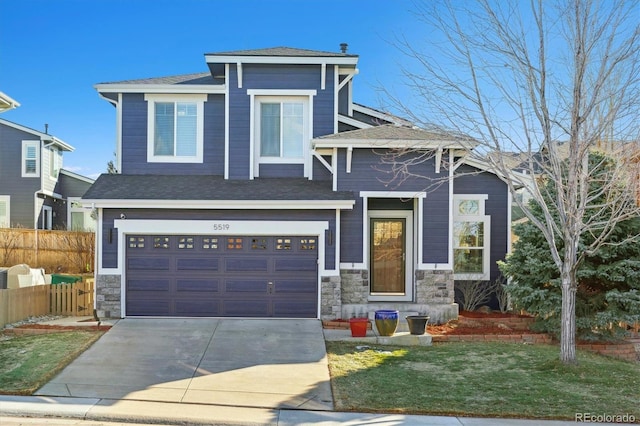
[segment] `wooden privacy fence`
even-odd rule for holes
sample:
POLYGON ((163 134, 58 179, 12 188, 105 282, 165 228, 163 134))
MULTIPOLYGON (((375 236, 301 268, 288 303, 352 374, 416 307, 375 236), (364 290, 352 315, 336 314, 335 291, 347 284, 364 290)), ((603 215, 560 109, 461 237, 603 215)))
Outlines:
POLYGON ((94 252, 95 236, 93 232, 57 230, 39 230, 16 228, 0 228, 0 266, 8 267, 18 264, 26 264, 33 268, 44 268, 47 273, 89 273, 93 271, 94 263, 94 252))
POLYGON ((6 289, 0 290, 0 328, 7 324, 23 320, 31 316, 37 316, 50 314, 54 315, 77 316, 89 316, 93 314, 94 278, 89 278, 73 284, 57 284, 32 286, 15 289, 6 289))

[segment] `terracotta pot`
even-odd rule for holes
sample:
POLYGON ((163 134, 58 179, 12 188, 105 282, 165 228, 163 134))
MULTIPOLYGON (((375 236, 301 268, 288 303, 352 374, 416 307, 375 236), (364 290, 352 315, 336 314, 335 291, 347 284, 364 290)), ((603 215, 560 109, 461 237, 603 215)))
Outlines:
POLYGON ((351 318, 349 321, 351 333, 352 337, 365 337, 366 335, 369 322, 368 318, 351 318))

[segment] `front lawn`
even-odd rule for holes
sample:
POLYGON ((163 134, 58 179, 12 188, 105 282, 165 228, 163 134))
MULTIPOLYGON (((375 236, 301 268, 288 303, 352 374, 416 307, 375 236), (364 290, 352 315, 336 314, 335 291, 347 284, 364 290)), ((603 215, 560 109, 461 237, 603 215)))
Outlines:
POLYGON ((577 413, 620 415, 629 414, 640 420, 640 363, 629 363, 589 353, 579 353, 579 365, 566 367, 558 361, 558 348, 554 346, 495 343, 455 343, 435 344, 430 347, 390 347, 342 342, 326 342, 336 410, 374 412, 394 412, 424 414, 492 417, 557 418, 574 420, 577 413))
POLYGON ((30 395, 52 378, 75 358, 93 344, 104 333, 100 331, 72 331, 48 334, 15 336, 15 337, 8 336, 0 338, 0 394, 7 394, 30 395))

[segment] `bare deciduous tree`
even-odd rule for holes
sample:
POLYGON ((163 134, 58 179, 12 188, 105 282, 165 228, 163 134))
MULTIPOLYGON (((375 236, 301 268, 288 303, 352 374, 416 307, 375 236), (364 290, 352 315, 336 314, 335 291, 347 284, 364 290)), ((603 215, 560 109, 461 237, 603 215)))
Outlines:
POLYGON ((2 254, 0 257, 0 266, 12 266, 15 261, 15 255, 18 249, 21 248, 21 235, 10 228, 0 229, 0 253, 2 254))
POLYGON ((607 176, 601 186, 590 185, 598 165, 590 165, 589 154, 593 149, 602 149, 618 159, 627 160, 632 152, 638 153, 638 136, 640 93, 640 6, 638 0, 560 0, 502 1, 482 0, 467 2, 441 0, 415 3, 415 15, 424 25, 425 40, 398 38, 395 45, 412 60, 404 69, 404 75, 416 99, 402 100, 387 91, 390 107, 428 129, 468 136, 477 144, 474 150, 460 155, 478 158, 506 182, 513 195, 525 181, 532 198, 543 206, 544 220, 535 218, 520 197, 513 197, 525 214, 543 233, 562 278, 562 324, 560 358, 565 363, 576 363, 575 318, 576 271, 581 259, 602 247, 616 223, 640 213, 629 191, 638 192, 638 174, 629 167, 634 161, 624 161, 607 176), (550 179, 556 183, 552 196, 547 197, 544 181, 550 179), (595 237, 589 246, 580 246, 581 236, 589 233, 595 237), (594 203, 605 194, 607 203, 594 203), (559 227, 554 220, 553 214, 559 214, 559 227), (523 175, 543 177, 526 180, 523 175), (516 165, 523 174, 513 172, 516 165))

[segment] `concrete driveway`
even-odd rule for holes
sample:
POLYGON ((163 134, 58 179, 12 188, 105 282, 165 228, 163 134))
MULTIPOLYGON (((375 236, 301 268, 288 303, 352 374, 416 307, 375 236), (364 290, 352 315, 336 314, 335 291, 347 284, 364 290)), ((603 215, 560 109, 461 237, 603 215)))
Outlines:
POLYGON ((295 408, 309 410, 333 410, 327 359, 321 324, 318 320, 261 319, 204 319, 126 319, 120 321, 98 341, 48 383, 38 390, 35 395, 98 398, 108 400, 135 400, 273 408, 295 408))

